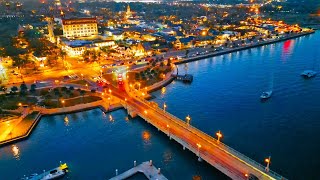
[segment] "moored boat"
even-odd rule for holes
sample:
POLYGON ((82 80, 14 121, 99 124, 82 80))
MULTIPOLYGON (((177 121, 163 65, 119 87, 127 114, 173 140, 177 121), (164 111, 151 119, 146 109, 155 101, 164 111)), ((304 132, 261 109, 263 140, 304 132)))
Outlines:
POLYGON ((270 98, 272 94, 272 91, 266 91, 262 93, 260 97, 262 99, 260 100, 265 100, 270 98))
POLYGON ((65 175, 67 171, 68 167, 66 163, 62 164, 60 164, 60 166, 49 171, 45 171, 39 175, 35 173, 36 174, 33 174, 29 177, 21 178, 24 180, 50 180, 59 178, 65 175))
POLYGON ((312 70, 306 70, 302 72, 301 75, 302 76, 305 78, 311 78, 313 77, 318 73, 312 70))

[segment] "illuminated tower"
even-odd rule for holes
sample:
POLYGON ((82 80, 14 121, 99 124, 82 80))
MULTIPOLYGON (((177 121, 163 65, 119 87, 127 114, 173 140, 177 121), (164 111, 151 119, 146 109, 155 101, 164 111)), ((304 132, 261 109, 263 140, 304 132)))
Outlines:
POLYGON ((56 41, 54 34, 54 27, 53 18, 51 17, 47 17, 46 20, 48 24, 47 26, 48 28, 48 33, 49 41, 51 41, 53 43, 57 42, 56 41))
POLYGON ((128 3, 127 9, 125 13, 125 18, 127 19, 132 16, 132 13, 129 5, 128 3))

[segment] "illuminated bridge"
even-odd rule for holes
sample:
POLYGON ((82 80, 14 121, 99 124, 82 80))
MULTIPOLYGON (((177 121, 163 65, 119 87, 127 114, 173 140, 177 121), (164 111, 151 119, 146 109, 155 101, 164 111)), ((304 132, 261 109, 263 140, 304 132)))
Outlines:
POLYGON ((183 149, 187 148, 192 152, 198 156, 199 160, 204 160, 232 179, 241 180, 251 179, 268 180, 285 180, 287 179, 272 171, 237 151, 220 142, 220 141, 191 126, 184 121, 172 115, 164 110, 145 100, 136 98, 124 97, 123 95, 117 94, 124 99, 123 105, 131 116, 135 116, 137 115, 141 117, 146 121, 151 124, 159 130, 168 135, 170 139, 172 139, 182 145, 183 149))

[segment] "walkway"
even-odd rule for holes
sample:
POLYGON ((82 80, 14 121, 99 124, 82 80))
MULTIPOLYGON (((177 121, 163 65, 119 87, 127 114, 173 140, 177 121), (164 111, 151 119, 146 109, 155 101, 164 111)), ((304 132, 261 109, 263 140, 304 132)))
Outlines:
MULTIPOLYGON (((152 180, 167 180, 167 178, 160 173, 160 167, 158 170, 157 168, 153 166, 152 161, 148 162, 147 160, 147 162, 143 162, 143 163, 128 170, 123 173, 112 178, 109 180, 123 180, 135 175, 135 174, 139 173, 143 173, 146 177, 147 179, 152 180)), ((116 172, 117 174, 117 169, 116 172)))

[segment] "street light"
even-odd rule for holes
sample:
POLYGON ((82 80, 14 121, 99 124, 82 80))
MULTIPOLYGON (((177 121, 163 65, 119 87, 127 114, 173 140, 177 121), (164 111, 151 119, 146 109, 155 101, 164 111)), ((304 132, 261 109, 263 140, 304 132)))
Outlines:
POLYGON ((200 152, 201 144, 199 143, 195 144, 197 145, 197 153, 200 161, 200 152))
POLYGON ((265 161, 267 164, 266 169, 265 167, 266 172, 269 172, 270 168, 269 168, 271 161, 271 156, 269 156, 269 157, 265 159, 265 161))
POLYGON ((139 88, 139 92, 140 90, 141 83, 139 82, 138 84, 139 88))
POLYGON ((85 85, 88 90, 88 84, 85 85))
POLYGON ((218 144, 220 141, 221 136, 222 138, 222 134, 220 130, 216 133, 216 134, 218 138, 217 140, 218 144))
POLYGON ((190 123, 191 118, 188 114, 188 116, 186 116, 186 121, 188 126, 190 123))
POLYGON ((18 103, 18 107, 19 105, 21 108, 22 104, 23 103, 18 103))
POLYGON ((147 114, 148 113, 147 110, 144 110, 144 113, 147 114))
POLYGON ((166 108, 167 106, 165 102, 163 105, 164 113, 166 110, 166 108))
POLYGON ((102 78, 102 72, 104 71, 100 70, 100 75, 102 78))

